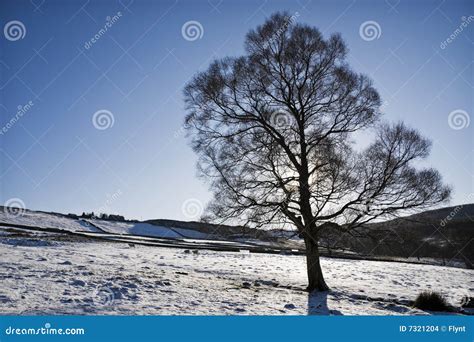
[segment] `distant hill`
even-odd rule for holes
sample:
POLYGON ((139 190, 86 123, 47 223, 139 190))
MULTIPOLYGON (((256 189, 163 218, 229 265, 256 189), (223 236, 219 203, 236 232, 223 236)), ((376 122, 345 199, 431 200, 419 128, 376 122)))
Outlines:
MULTIPOLYGON (((447 265, 461 262, 471 269, 474 262, 474 204, 466 204, 427 211, 409 216, 378 223, 369 224, 364 228, 360 229, 359 234, 352 235, 334 231, 323 233, 321 241, 322 253, 326 255, 334 255, 351 253, 367 257, 389 257, 418 259, 425 258, 432 258, 439 259, 447 265)), ((281 230, 262 230, 239 226, 219 225, 200 222, 187 222, 172 220, 149 220, 148 223, 160 226, 185 228, 219 236, 223 239, 252 239, 273 242, 284 240, 302 249, 302 243, 295 231, 281 230)))
MULTIPOLYGON (((467 204, 426 211, 413 215, 382 222, 369 224, 365 227, 360 229, 358 234, 350 234, 332 230, 322 231, 320 244, 323 255, 338 256, 345 256, 350 255, 368 259, 385 257, 409 259, 411 260, 431 258, 439 260, 441 264, 452 265, 460 263, 471 269, 474 263, 474 204, 467 204)), ((304 249, 304 244, 295 231, 283 230, 265 230, 239 226, 234 226, 201 222, 191 222, 163 219, 154 219, 143 222, 156 227, 157 231, 161 227, 167 227, 172 231, 180 228, 203 233, 217 240, 264 242, 290 249, 304 249)), ((59 225, 70 225, 81 221, 81 217, 73 214, 50 213, 39 211, 25 210, 25 213, 41 213, 61 218, 59 225)), ((119 220, 117 224, 141 223, 135 220, 119 220)), ((32 219, 26 224, 33 225, 40 225, 32 219)), ((6 207, 0 206, 0 212, 6 211, 6 207)), ((52 221, 45 216, 46 222, 52 221)), ((84 229, 79 224, 78 229, 84 229)), ((109 217, 109 222, 114 222, 109 217)))
POLYGON ((144 222, 159 226, 173 228, 191 229, 197 231, 225 240, 243 241, 254 240, 275 243, 291 248, 301 248, 302 244, 294 239, 296 232, 287 230, 266 230, 251 228, 243 226, 235 226, 192 221, 183 221, 164 219, 152 219, 144 222))
POLYGON ((345 249, 359 254, 371 256, 390 256, 408 258, 434 258, 441 259, 447 264, 457 261, 463 261, 468 268, 472 268, 474 261, 474 204, 466 204, 428 211, 379 223, 370 224, 357 235, 342 234, 335 238, 332 233, 327 233, 323 240, 323 245, 331 249, 345 249))
POLYGON ((472 204, 467 204, 456 206, 447 207, 433 210, 429 210, 421 213, 416 214, 406 217, 406 219, 412 219, 416 220, 427 219, 431 221, 442 221, 446 219, 456 221, 464 221, 469 220, 472 222, 474 219, 474 203, 472 204))

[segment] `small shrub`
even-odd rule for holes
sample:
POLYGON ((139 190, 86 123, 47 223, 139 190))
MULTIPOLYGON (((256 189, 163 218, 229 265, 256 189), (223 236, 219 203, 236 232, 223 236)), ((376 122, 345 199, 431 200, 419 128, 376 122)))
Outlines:
POLYGON ((414 302, 413 306, 422 310, 437 311, 444 311, 442 312, 452 311, 451 306, 447 302, 445 298, 440 294, 436 292, 428 291, 422 291, 417 297, 414 302))

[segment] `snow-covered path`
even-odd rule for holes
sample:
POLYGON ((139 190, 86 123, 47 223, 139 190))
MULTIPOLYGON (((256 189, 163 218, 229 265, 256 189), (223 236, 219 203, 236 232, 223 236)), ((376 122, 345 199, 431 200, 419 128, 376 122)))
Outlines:
POLYGON ((196 252, 180 249, 162 248, 95 241, 65 241, 49 234, 35 234, 33 238, 20 239, 3 233, 0 238, 0 314, 109 314, 148 315, 247 314, 251 315, 310 314, 424 314, 403 304, 405 300, 413 300, 421 290, 434 290, 444 293, 452 304, 457 305, 464 294, 474 295, 474 270, 399 263, 337 259, 322 259, 322 265, 332 292, 310 296, 303 289, 305 285, 305 262, 303 256, 292 256, 205 251, 196 252))

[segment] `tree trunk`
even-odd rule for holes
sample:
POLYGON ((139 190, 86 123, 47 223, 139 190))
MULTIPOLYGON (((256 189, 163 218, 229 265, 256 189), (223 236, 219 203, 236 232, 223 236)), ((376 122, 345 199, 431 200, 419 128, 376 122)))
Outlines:
POLYGON ((307 290, 310 292, 315 291, 325 291, 330 290, 326 283, 324 279, 320 263, 320 257, 317 243, 312 239, 306 236, 305 241, 306 251, 307 265, 308 285, 307 290))

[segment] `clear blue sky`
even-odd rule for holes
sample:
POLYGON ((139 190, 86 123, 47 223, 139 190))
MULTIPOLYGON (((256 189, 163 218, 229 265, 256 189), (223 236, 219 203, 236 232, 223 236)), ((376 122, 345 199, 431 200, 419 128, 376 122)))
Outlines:
POLYGON ((20 198, 28 208, 64 212, 92 211, 101 208, 133 218, 161 218, 190 219, 181 209, 186 200, 195 199, 204 204, 211 197, 204 183, 196 178, 195 157, 180 129, 185 115, 181 92, 184 84, 196 71, 204 69, 213 58, 242 55, 244 37, 247 31, 261 23, 274 11, 283 10, 298 14, 296 21, 316 26, 325 34, 340 32, 350 48, 349 61, 354 69, 371 76, 385 103, 385 119, 406 121, 434 140, 432 155, 426 163, 439 169, 447 182, 454 187, 453 205, 472 202, 474 163, 474 122, 467 126, 467 120, 474 119, 473 93, 474 79, 473 61, 474 23, 474 1, 427 1, 413 0, 391 1, 232 1, 228 0, 180 1, 103 0, 99 1, 2 0, 0 6, 1 31, 0 44, 0 129, 5 128, 0 136, 0 202, 4 203, 12 198, 20 198), (104 130, 96 129, 91 118, 98 110, 108 110, 113 114, 114 125, 104 130), (202 24, 203 34, 195 40, 183 39, 182 26, 192 20, 202 24), (367 21, 376 21, 376 37, 360 35, 360 26, 367 21), (15 20, 24 24, 24 36, 4 31, 5 25, 15 20), (84 46, 119 11, 119 16, 89 49, 84 46), (24 105, 34 103, 13 125, 7 125, 16 114, 18 105, 24 105), (449 114, 454 112, 459 121, 449 124, 449 114), (443 43, 452 33, 455 37, 441 49, 443 43), (465 19, 467 26, 455 33, 465 19))

